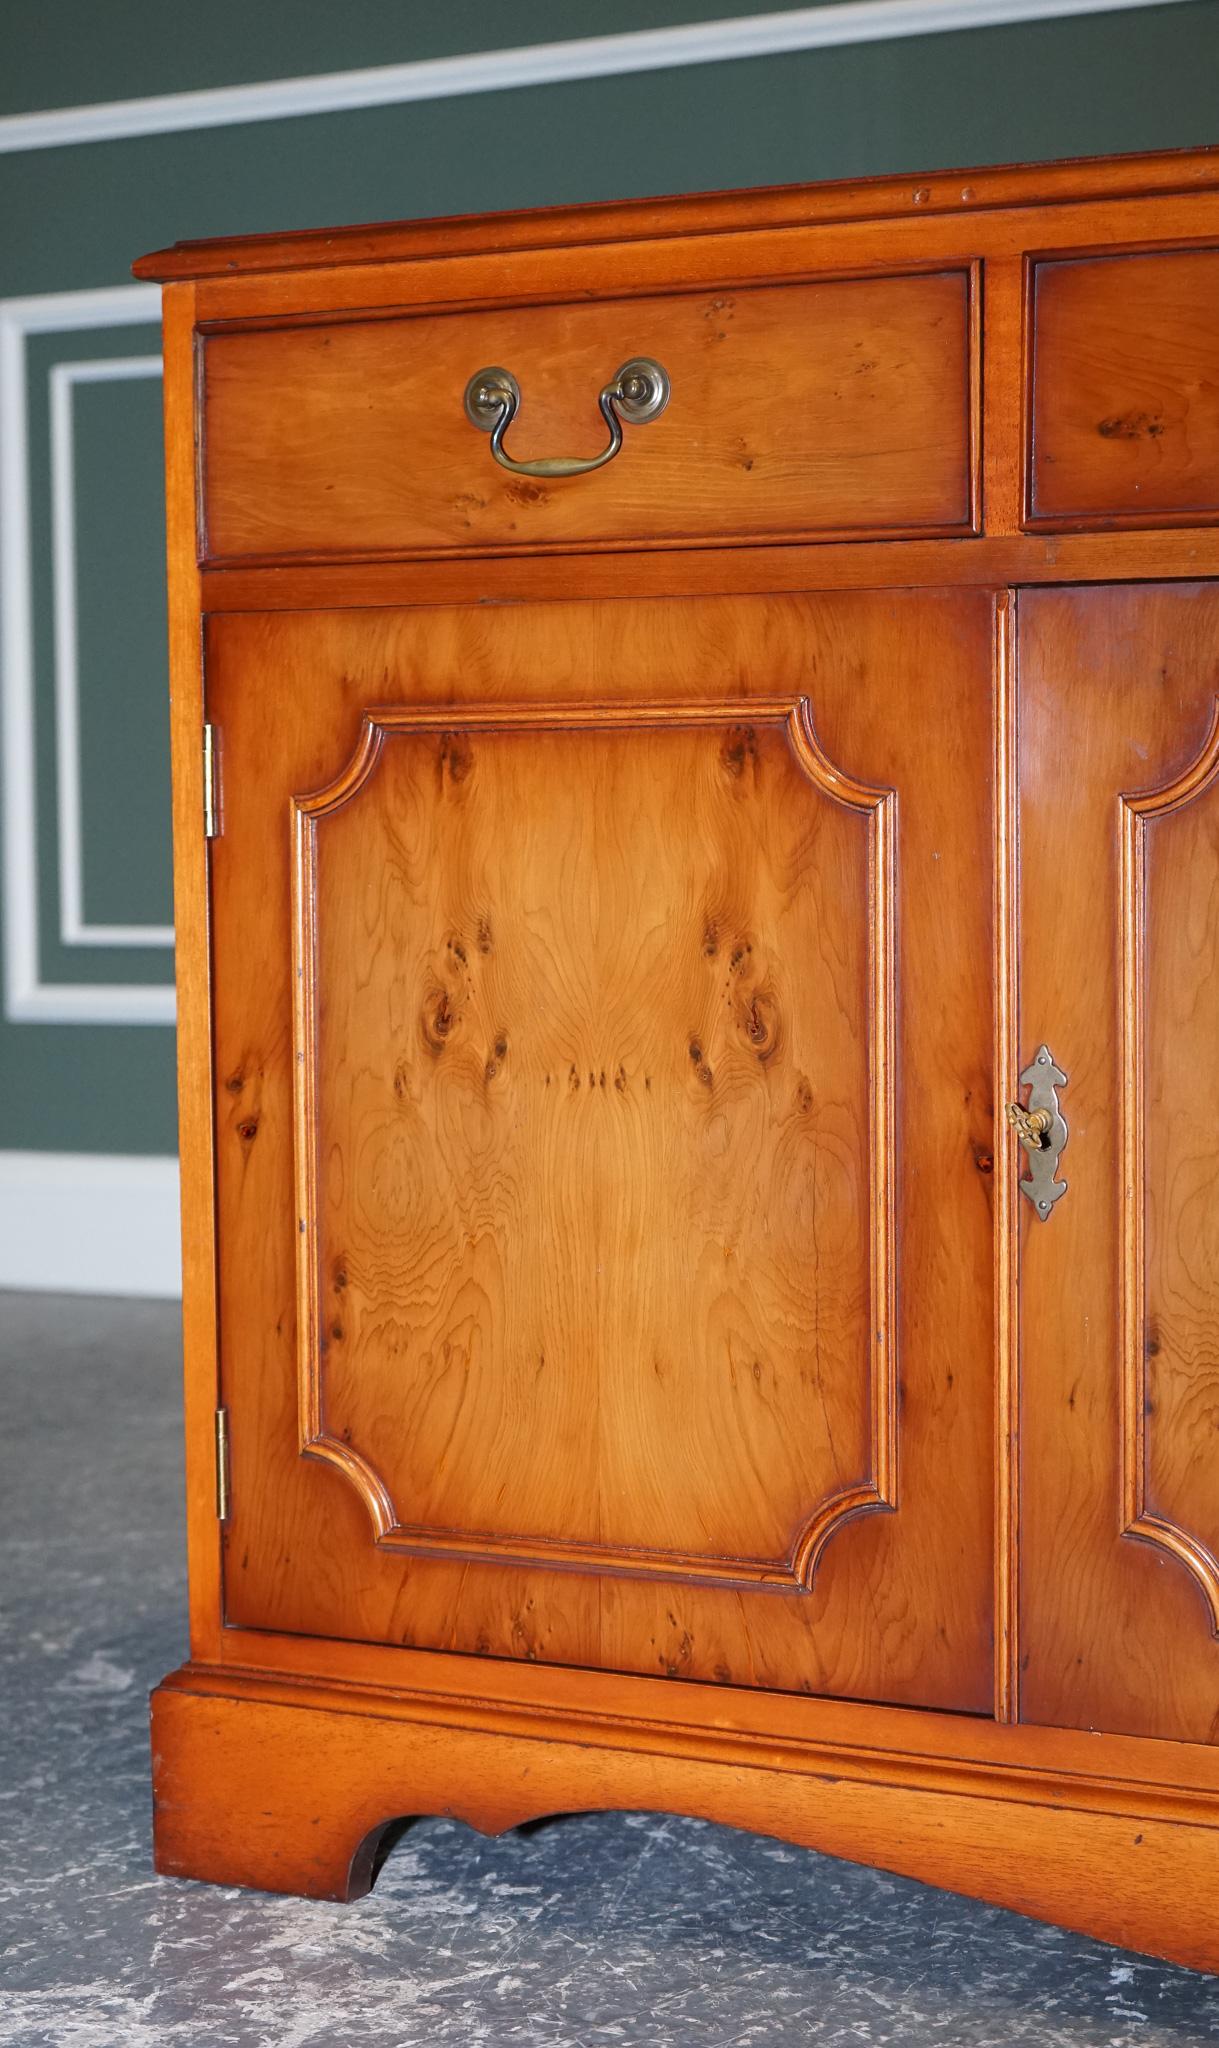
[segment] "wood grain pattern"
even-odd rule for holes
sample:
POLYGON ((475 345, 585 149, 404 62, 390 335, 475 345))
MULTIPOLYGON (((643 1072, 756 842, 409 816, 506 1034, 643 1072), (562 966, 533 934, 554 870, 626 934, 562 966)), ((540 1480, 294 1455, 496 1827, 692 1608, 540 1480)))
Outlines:
MULTIPOLYGON (((1002 1723, 1019 1719, 1020 1646, 1019 1329, 1019 1196, 1015 1176, 1000 1169, 995 1180, 994 1239, 995 1577, 995 1719, 1002 1723)), ((1014 592, 1002 592, 997 599, 994 735, 995 824, 993 861, 995 985, 994 1054, 997 1075, 1019 1072, 1019 862, 1018 745, 1014 592)), ((994 1156, 1002 1163, 1009 1145, 1002 1088, 995 1092, 994 1156)))
POLYGON ((1219 514, 1219 248, 1123 254, 1036 264, 1033 269, 1033 341, 1029 517, 1031 522, 1196 523, 1219 514))
POLYGON ((214 1134, 212 1116, 212 1034, 208 848, 201 829, 204 808, 202 740, 205 686, 199 618, 201 598, 197 565, 194 440, 194 286, 182 284, 165 293, 163 340, 169 650, 172 668, 171 719, 175 958, 182 1263, 188 1572, 191 1650, 197 1656, 214 1655, 221 1630, 221 1573, 215 1521, 214 1413, 221 1398, 215 1228, 214 1134))
POLYGON ((388 1819, 452 1811, 485 1828, 586 1805, 653 1805, 761 1828, 1214 1969, 1219 1828, 1219 1494, 1215 1488, 1219 979, 1219 523, 1214 306, 1219 265, 1219 151, 225 242, 169 253, 166 364, 184 1190, 192 1663, 154 1698, 160 1867, 336 1897, 360 1890, 388 1819), (524 504, 507 497, 459 403, 470 370, 508 355, 524 386, 519 452, 593 452, 595 389, 622 356, 650 346, 675 371, 673 405, 604 472, 524 504), (1001 1103, 1042 1038, 1068 1070, 1068 1196, 1043 1227, 1023 1202, 1001 1103), (198 741, 204 715, 221 728, 224 834, 202 853, 198 741), (196 562, 195 369, 203 362, 213 559, 196 562), (211 1424, 218 1398, 230 1408, 233 1513, 215 1522, 211 1424))
MULTIPOLYGON (((990 597, 704 600, 690 605, 457 607, 444 611, 215 620, 208 634, 209 709, 226 736, 226 832, 214 847, 222 1324, 237 1370, 231 1404, 234 1508, 226 1537, 229 1624, 987 1708, 991 1697, 990 597), (378 1063, 327 1084, 342 1136, 356 1089, 423 1141, 446 1100, 472 1119, 460 1145, 488 1144, 464 1191, 447 1176, 416 1213, 469 1234, 488 1170, 497 1205, 515 1183, 526 1143, 567 1132, 568 1155, 591 1160, 626 1220, 633 1257, 663 1284, 597 1313, 664 1328, 666 1294, 708 1300, 709 1218, 728 1300, 741 1285, 722 1251, 737 1228, 764 1293, 774 1251, 758 1236, 764 1189, 810 1161, 835 1256, 820 1263, 845 1320, 833 1482, 814 1384, 798 1397, 807 1420, 785 1431, 818 1297, 797 1270, 789 1322, 752 1354, 741 1393, 719 1360, 715 1399, 757 1402, 758 1420, 719 1431, 689 1394, 694 1352, 676 1352, 665 1386, 636 1340, 614 1362, 620 1460, 632 1436, 634 1541, 688 1555, 793 1556, 821 1495, 865 1480, 880 1364, 868 1359, 859 1314, 870 1293, 869 1150, 875 1144, 864 1043, 849 1051, 868 1003, 871 796, 860 812, 814 788, 784 731, 758 728, 754 756, 730 746, 738 778, 720 766, 741 704, 774 716, 808 695, 825 764, 872 791, 897 790, 895 928, 904 932, 893 1062, 895 1236, 905 1247, 892 1353, 900 1376, 899 1507, 863 1517, 825 1549, 810 1593, 749 1590, 518 1563, 407 1554, 374 1542, 367 1504, 337 1472, 298 1455, 290 862, 286 822, 294 794, 323 788, 353 752, 366 710, 425 732, 389 732, 368 789, 318 823, 320 944, 326 946, 328 846, 337 854, 333 1000, 400 1022, 378 1030, 378 1063), (446 820, 435 860, 419 861, 426 944, 399 937, 382 958, 435 965, 455 1015, 464 973, 446 941, 458 938, 481 981, 438 1061, 419 1037, 425 1012, 413 965, 396 991, 376 971, 352 974, 352 931, 378 929, 391 884, 344 896, 344 877, 402 872, 383 833, 394 819, 446 820), (555 1016, 580 1024, 561 1064, 515 963, 534 960, 514 899, 532 901, 566 968, 555 1016), (673 957, 647 932, 614 952, 613 895, 633 872, 623 857, 637 836, 673 957), (750 992, 779 1003, 785 1045, 768 1062, 749 1041, 751 1002, 723 1002, 741 922, 758 967, 750 992), (587 946, 554 876, 561 871, 573 906, 604 869, 604 967, 620 982, 612 1006, 607 986, 593 997, 587 946), (544 1112, 564 1122, 516 1125, 547 1074, 594 1071, 598 1081, 544 1112), (468 722, 471 767, 438 801, 440 736, 468 722), (668 1130, 667 1179, 632 1193, 626 1160, 652 1175, 639 1131, 668 1130), (430 1074, 427 1114, 391 1085, 400 1060, 430 1074), (575 731, 486 731, 566 705, 575 731), (769 1446, 765 1490, 737 1463, 756 1428, 769 1446), (505 937, 492 956, 478 954, 478 912, 489 902, 505 937), (657 1044, 650 1097, 637 1081, 630 1043, 657 1044), (634 952, 664 961, 664 976, 642 1003, 634 952), (657 703, 686 704, 688 727, 648 730, 657 703), (804 866, 823 905, 824 935, 793 882, 804 866), (706 1481, 727 1457, 738 1476, 722 1501, 706 1481), (689 817, 719 819, 713 859, 689 817), (678 1419, 699 1463, 673 1456, 678 1419), (894 691, 921 716, 893 723, 894 691), (567 864, 540 859, 555 830, 567 864), (705 952, 709 913, 717 914, 717 955, 705 952), (585 816, 596 860, 578 861, 585 816)), ((371 1344, 367 1395, 357 1372, 342 1379, 371 1307, 346 1260, 344 1338, 326 1355, 347 1405, 336 1430, 351 1425, 357 1447, 386 1446, 394 1512, 468 1530, 444 1488, 474 1489, 484 1459, 503 1479, 497 1436, 514 1433, 521 1468, 536 1457, 516 1410, 489 1405, 450 1477, 428 1466, 383 1418, 400 1411, 401 1368, 371 1344)), ((481 1532, 600 1541, 590 1519, 588 1422, 557 1396, 545 1426, 568 1428, 565 1455, 534 1481, 532 1525, 484 1518, 481 1532)), ((801 1242, 804 1198, 787 1214, 771 1197, 770 1247, 801 1242)), ((333 1253, 352 1251, 346 1237, 320 1256, 324 1332, 335 1310, 333 1253)), ((546 1186, 514 1213, 514 1240, 539 1228, 546 1186)), ((478 1230, 471 1272, 498 1269, 495 1229, 478 1230)), ((335 1044, 367 1042, 367 1020, 335 1010, 335 1044)), ((586 1353, 541 1343, 552 1376, 586 1353)))
POLYGON ((821 754, 809 705, 743 703, 370 711, 348 767, 294 807, 302 1446, 346 1472, 366 1502, 377 1541, 406 1551, 795 1587, 810 1585, 824 1545, 845 1520, 894 1503, 897 1422, 893 1341, 893 794, 854 784, 821 754), (364 801, 327 856, 319 879, 319 827, 364 801), (804 801, 799 774, 839 812, 826 818, 804 801))
POLYGON ((234 321, 332 318, 340 314, 568 302, 583 292, 626 298, 807 279, 812 246, 821 276, 961 267, 975 261, 1085 252, 1219 241, 1219 188, 1155 197, 1095 197, 1083 189, 1051 206, 998 209, 986 215, 924 216, 917 207, 881 218, 820 226, 812 238, 805 227, 755 225, 749 195, 741 195, 738 219, 712 236, 689 224, 685 230, 590 245, 575 237, 565 246, 426 255, 408 260, 205 277, 196 284, 198 321, 205 332, 234 321))
POLYGON ((1122 1066, 1124 1136, 1122 1291, 1122 1534, 1156 1545, 1193 1574, 1219 1636, 1219 1490, 1215 1483, 1214 1440, 1219 1431, 1219 1360, 1214 1339, 1218 1264, 1213 1236, 1219 1163, 1219 1093, 1213 1080, 1219 1035, 1219 815, 1213 794, 1219 774, 1219 698, 1202 749, 1182 772, 1157 788, 1121 798, 1122 1066), (1147 870, 1154 856, 1154 886, 1147 870))
MULTIPOLYGON (((1194 528, 1106 534, 1018 534, 961 542, 894 540, 884 543, 884 588, 997 590, 1005 587, 1135 579, 1192 581, 1219 573, 1219 528, 1194 528)), ((592 551, 579 557, 580 594, 592 597, 676 597, 749 593, 763 588, 798 595, 811 590, 876 589, 879 575, 875 542, 826 542, 777 548, 734 546, 643 553, 592 551)), ((431 558, 424 560, 267 567, 204 568, 200 580, 204 613, 280 610, 295 611, 462 602, 469 593, 469 563, 431 558)), ((484 602, 562 599, 571 595, 571 558, 542 553, 534 556, 488 557, 478 562, 478 599, 484 602)), ((1011 487, 1019 498, 1018 416, 1007 422, 1011 487)))
POLYGON ((811 532, 970 530, 972 497, 970 273, 960 271, 634 299, 213 333, 203 342, 202 550, 208 560, 609 544, 669 544, 716 534, 790 539, 811 532), (604 471, 550 481, 505 473, 463 411, 466 381, 486 364, 505 364, 523 392, 510 440, 516 455, 595 455, 606 441, 596 396, 622 363, 644 353, 662 362, 673 384, 668 409, 645 426, 627 427, 624 448, 604 471))
POLYGON ((1219 1738, 1219 1648, 1213 1634, 1206 1552, 1215 1539, 1213 1331, 1219 1270, 1209 1246, 1219 1161, 1219 1095, 1214 1076, 1213 907, 1216 879, 1213 720, 1219 659, 1219 589, 1204 585, 1022 593, 1020 603, 1021 1048, 1047 1042, 1071 1078, 1062 1098, 1071 1133, 1064 1164, 1070 1189, 1044 1227, 1022 1202, 1022 1712, 1031 1719, 1212 1742, 1219 1738), (1122 1535, 1139 1495, 1155 1520, 1156 1545, 1122 1535), (1132 1410, 1142 1393, 1154 1411, 1141 1421, 1132 1410))
POLYGON ((433 255, 612 245, 689 233, 713 235, 748 226, 756 230, 782 225, 817 228, 878 220, 888 225, 903 219, 923 230, 945 213, 975 216, 996 209, 1029 208, 1042 211, 1086 196, 1109 202, 1141 196, 1158 198, 1161 212, 1169 195, 1204 193, 1219 185, 1219 148, 1210 147, 1043 163, 958 169, 912 179, 907 175, 623 201, 502 213, 184 241, 141 258, 132 268, 142 278, 229 276, 414 261, 433 255))
POLYGON ((1124 1786, 1146 1811, 1173 1803, 1179 1817, 1204 1821, 1219 1791, 1219 1746, 942 1712, 830 1697, 720 1684, 663 1685, 648 1677, 420 1649, 406 1656, 393 1646, 226 1628, 216 1656, 166 1680, 221 1694, 283 1685, 293 1691, 324 1685, 342 1699, 345 1686, 386 1698, 402 1714, 458 1726, 480 1726, 489 1710, 501 1724, 525 1731, 531 1724, 567 1741, 598 1737, 628 1745, 650 1730, 676 1749, 707 1735, 709 1707, 721 1755, 743 1756, 752 1738, 766 1741, 774 1752, 810 1744, 884 1780, 889 1758, 901 1755, 903 1780, 911 1783, 920 1758, 924 1782, 964 1784, 980 1776, 1012 1788, 1019 1771, 1032 1783, 1073 1777, 1077 1802, 1102 1804, 1124 1786))
MULTIPOLYGON (((1131 1757, 1123 1764, 1098 1756, 1031 1755, 1030 1730, 1019 1763, 999 1754, 967 1764, 930 1754, 897 1730, 873 1747, 807 1730, 764 1741, 721 1730, 718 1694, 688 1728, 625 1724, 608 1712, 583 1724, 500 1714, 478 1702, 422 1701, 354 1689, 342 1703, 329 1688, 197 1672, 187 1669, 154 1695, 153 1738, 160 1871, 330 1898, 357 1898, 370 1887, 377 1846, 395 1815, 438 1811, 494 1833, 544 1813, 618 1807, 702 1814, 993 1901, 1031 1915, 1195 1967, 1219 1968, 1213 1900, 1219 1865, 1219 1800, 1165 1787, 1131 1757), (226 1800, 213 1802, 206 1789, 219 1770, 226 1800)), ((803 1718, 820 1703, 786 1702, 786 1715, 803 1718)))

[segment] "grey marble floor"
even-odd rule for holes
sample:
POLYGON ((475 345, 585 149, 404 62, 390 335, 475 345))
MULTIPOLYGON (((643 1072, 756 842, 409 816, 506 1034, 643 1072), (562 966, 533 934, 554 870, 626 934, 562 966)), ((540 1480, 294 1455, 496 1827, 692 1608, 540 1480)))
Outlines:
POLYGON ((145 1691, 183 1653, 177 1314, 168 1306, 0 1295, 0 1656, 3 1666, 0 1778, 0 2048, 458 2048, 789 2048, 805 2043, 894 2048, 1170 2048, 1219 2041, 1219 1985, 906 1882, 699 1822, 652 1815, 597 1815, 557 1820, 490 1842, 453 1823, 419 1822, 404 1831, 369 1899, 345 1908, 157 1879, 150 1868, 145 1691))

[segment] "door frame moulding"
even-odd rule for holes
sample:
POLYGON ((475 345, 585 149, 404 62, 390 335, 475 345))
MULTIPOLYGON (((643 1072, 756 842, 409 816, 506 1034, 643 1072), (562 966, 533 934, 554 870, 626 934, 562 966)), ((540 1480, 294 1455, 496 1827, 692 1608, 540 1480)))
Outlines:
MULTIPOLYGON (((5 1014, 11 1022, 173 1023, 175 1014, 174 988, 163 984, 69 984, 42 980, 40 949, 29 439, 26 337, 160 323, 160 292, 156 286, 132 285, 0 300, 0 722, 3 738, 3 884, 5 1014)), ((75 927, 67 912, 79 908, 80 888, 62 868, 65 855, 79 862, 80 838, 76 700, 73 512, 70 449, 64 442, 65 419, 70 432, 70 386, 86 371, 97 377, 155 374, 160 358, 145 356, 98 364, 60 364, 51 372, 53 561, 55 574, 56 758, 60 807, 60 933, 66 945, 156 945, 173 943, 166 927, 75 927)))
POLYGON ((464 96, 908 38, 1181 4, 1184 0, 841 0, 764 14, 698 21, 671 27, 586 37, 359 69, 0 116, 0 154, 464 96))

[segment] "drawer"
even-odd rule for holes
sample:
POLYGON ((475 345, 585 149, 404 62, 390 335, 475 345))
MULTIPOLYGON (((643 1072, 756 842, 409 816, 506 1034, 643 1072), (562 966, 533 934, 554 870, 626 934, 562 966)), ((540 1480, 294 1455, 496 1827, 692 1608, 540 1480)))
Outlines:
POLYGON ((1079 522, 1148 525, 1214 521, 1219 514, 1219 249, 1200 248, 1039 263, 1034 268, 1031 434, 1028 469, 1028 524, 1079 522))
POLYGON ((202 551, 208 561, 471 552, 883 533, 969 532, 974 501, 975 395, 969 270, 953 270, 614 300, 394 317, 355 316, 323 324, 215 330, 202 336, 202 551), (601 469, 559 478, 522 477, 497 466, 488 435, 471 424, 462 403, 469 378, 486 366, 503 366, 517 379, 522 399, 504 442, 513 458, 592 457, 610 440, 597 395, 627 360, 653 357, 669 375, 672 395, 660 416, 625 426, 622 450, 601 469))

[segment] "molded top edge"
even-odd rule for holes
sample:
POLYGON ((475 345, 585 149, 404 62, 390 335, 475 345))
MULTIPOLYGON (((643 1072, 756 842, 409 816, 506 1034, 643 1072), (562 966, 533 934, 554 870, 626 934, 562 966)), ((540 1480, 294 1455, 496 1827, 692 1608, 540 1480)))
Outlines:
POLYGON ((164 282, 571 245, 640 240, 758 228, 968 212, 1001 207, 1123 198, 1219 189, 1219 145, 1170 151, 898 175, 852 180, 559 206, 536 209, 187 241, 142 257, 131 266, 136 277, 164 282))

